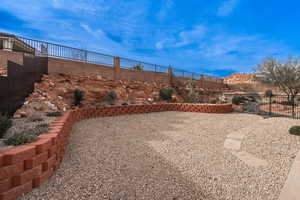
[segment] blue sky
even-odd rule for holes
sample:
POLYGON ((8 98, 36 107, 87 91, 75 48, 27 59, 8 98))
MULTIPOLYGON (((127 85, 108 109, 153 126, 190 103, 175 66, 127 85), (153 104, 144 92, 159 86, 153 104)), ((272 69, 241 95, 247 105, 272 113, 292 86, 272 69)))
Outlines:
POLYGON ((0 31, 13 33, 19 35, 53 42, 94 51, 136 59, 168 66, 168 65, 190 71, 214 75, 223 76, 236 72, 250 72, 264 57, 273 56, 283 59, 289 56, 298 57, 300 48, 300 14, 299 10, 300 1, 294 0, 271 0, 267 1, 259 0, 192 0, 186 1, 176 0, 61 0, 1 0, 0 9, 0 31))

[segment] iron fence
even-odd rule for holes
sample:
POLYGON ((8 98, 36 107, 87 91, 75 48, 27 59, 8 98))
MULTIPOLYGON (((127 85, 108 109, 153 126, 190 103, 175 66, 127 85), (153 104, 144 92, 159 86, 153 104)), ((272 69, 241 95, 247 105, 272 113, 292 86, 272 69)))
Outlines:
POLYGON ((163 66, 149 63, 144 62, 131 59, 123 58, 121 56, 120 61, 120 67, 124 69, 129 69, 139 71, 148 71, 157 72, 168 73, 168 67, 163 66))
POLYGON ((38 56, 45 56, 58 58, 62 58, 72 60, 85 62, 95 64, 106 65, 113 66, 114 60, 114 56, 99 53, 75 48, 61 45, 47 42, 30 39, 18 36, 17 39, 18 39, 24 43, 24 45, 28 45, 29 47, 33 47, 34 51, 34 54, 38 56))
MULTIPOLYGON (((114 56, 86 50, 75 48, 53 43, 32 39, 27 38, 4 33, 4 35, 8 36, 14 40, 14 42, 18 44, 18 50, 23 51, 28 53, 32 53, 38 56, 44 56, 57 58, 61 58, 71 60, 84 62, 88 63, 95 64, 110 66, 114 66, 114 56)), ((126 58, 120 58, 120 67, 124 69, 128 69, 144 71, 160 72, 164 73, 168 73, 170 67, 154 64, 144 62, 130 59, 126 58)), ((209 80, 213 82, 218 82, 223 81, 219 78, 205 75, 174 68, 172 68, 172 72, 176 77, 180 77, 184 78, 209 80)))
POLYGON ((290 97, 286 95, 274 95, 271 97, 267 97, 263 95, 251 94, 247 94, 249 95, 236 95, 233 100, 232 103, 240 103, 237 107, 241 109, 241 110, 237 109, 237 110, 248 113, 253 113, 261 115, 269 116, 274 117, 289 117, 297 119, 300 119, 300 96, 298 96, 293 99, 290 97), (238 100, 236 99, 239 98, 238 100))

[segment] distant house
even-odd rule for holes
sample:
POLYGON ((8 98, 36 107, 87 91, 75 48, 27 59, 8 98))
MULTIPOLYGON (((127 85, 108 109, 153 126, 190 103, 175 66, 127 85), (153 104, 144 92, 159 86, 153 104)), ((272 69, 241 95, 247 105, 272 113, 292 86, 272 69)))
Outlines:
POLYGON ((35 48, 34 48, 20 39, 21 38, 18 38, 14 35, 0 32, 0 49, 3 50, 13 51, 29 53, 34 54, 35 52, 35 48))

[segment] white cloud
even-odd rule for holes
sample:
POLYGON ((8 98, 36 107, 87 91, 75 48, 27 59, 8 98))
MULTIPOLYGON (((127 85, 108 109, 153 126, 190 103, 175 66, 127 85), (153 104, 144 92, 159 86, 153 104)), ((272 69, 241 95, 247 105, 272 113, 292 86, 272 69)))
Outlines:
MULTIPOLYGON (((147 14, 148 4, 147 0, 131 1, 107 0, 58 0, 42 1, 20 0, 2 0, 0 8, 8 11, 22 20, 26 21, 26 28, 39 32, 42 37, 35 37, 35 39, 46 39, 50 41, 81 48, 80 47, 85 46, 89 49, 106 53, 116 54, 122 56, 130 56, 130 51, 136 46, 136 41, 132 39, 138 35, 142 35, 148 33, 148 24, 146 20, 147 14), (105 33, 111 33, 120 36, 123 42, 122 48, 109 38, 105 33), (91 34, 95 37, 87 37, 87 34, 91 34), (99 27, 95 31, 93 27, 99 27)), ((19 35, 30 36, 25 32, 19 35)), ((148 37, 147 35, 142 37, 148 37)))
POLYGON ((96 0, 98 1, 92 0, 52 0, 52 7, 53 7, 57 9, 62 9, 74 12, 85 12, 91 14, 95 14, 98 12, 102 12, 108 10, 110 7, 102 0, 96 0))
POLYGON ((245 51, 251 51, 254 44, 255 45, 259 40, 259 38, 255 36, 239 36, 224 34, 226 35, 222 35, 216 36, 205 42, 205 43, 200 46, 200 50, 199 52, 203 55, 207 57, 212 57, 221 56, 233 53, 234 52, 241 52, 245 53, 245 51))
POLYGON ((165 47, 165 44, 167 40, 165 39, 166 40, 162 40, 156 43, 155 45, 156 49, 161 50, 165 47))
POLYGON ((118 43, 110 39, 104 31, 100 29, 93 29, 87 24, 81 23, 80 26, 82 29, 90 35, 93 37, 91 38, 89 38, 89 43, 93 42, 93 45, 89 44, 89 46, 93 46, 99 50, 106 53, 118 55, 122 54, 125 55, 129 53, 129 49, 118 43))
POLYGON ((207 29, 205 26, 201 25, 196 25, 190 30, 185 30, 175 34, 177 36, 171 35, 168 36, 170 37, 161 39, 155 44, 156 49, 163 50, 161 49, 169 48, 173 47, 171 48, 177 47, 175 48, 183 47, 190 44, 199 44, 205 36, 207 29))
POLYGON ((206 27, 202 25, 196 25, 192 30, 184 31, 180 32, 179 37, 180 37, 180 41, 175 44, 175 46, 180 47, 190 44, 195 43, 199 43, 201 39, 202 40, 205 35, 206 31, 206 27))
POLYGON ((224 0, 224 1, 220 7, 218 8, 217 13, 218 16, 227 16, 231 14, 237 5, 239 0, 224 0))

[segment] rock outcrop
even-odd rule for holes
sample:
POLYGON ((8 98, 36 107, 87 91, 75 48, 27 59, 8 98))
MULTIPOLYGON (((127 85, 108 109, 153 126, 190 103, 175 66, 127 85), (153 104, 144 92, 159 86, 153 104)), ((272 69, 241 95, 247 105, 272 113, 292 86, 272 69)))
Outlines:
POLYGON ((253 74, 240 73, 236 73, 224 78, 224 83, 231 85, 238 84, 256 84, 257 82, 255 78, 255 75, 253 74))
MULTIPOLYGON (((167 87, 169 84, 154 82, 132 81, 117 80, 119 81, 105 79, 99 75, 95 76, 77 76, 63 75, 52 76, 44 75, 41 82, 35 84, 35 88, 33 92, 26 100, 23 106, 15 113, 15 117, 25 117, 30 114, 37 111, 49 112, 50 111, 64 111, 73 107, 74 95, 74 90, 79 89, 83 91, 85 95, 82 103, 85 107, 92 106, 99 106, 105 104, 104 97, 108 92, 113 91, 117 94, 116 104, 121 104, 125 102, 130 103, 147 103, 160 102, 159 97, 159 90, 163 87, 167 87)), ((175 94, 173 97, 174 101, 178 102, 182 102, 182 98, 175 94)))

